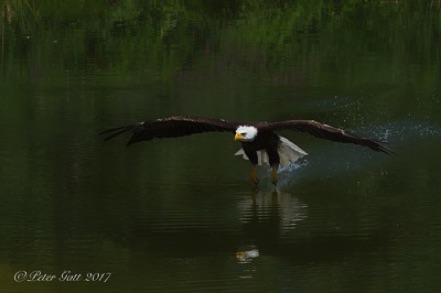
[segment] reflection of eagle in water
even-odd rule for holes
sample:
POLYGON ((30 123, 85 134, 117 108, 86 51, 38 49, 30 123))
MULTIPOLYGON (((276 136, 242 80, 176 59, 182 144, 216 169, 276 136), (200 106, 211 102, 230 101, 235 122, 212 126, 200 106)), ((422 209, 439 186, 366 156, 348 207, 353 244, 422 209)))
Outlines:
POLYGON ((275 131, 288 130, 306 132, 319 138, 346 143, 350 143, 365 146, 375 151, 391 154, 392 152, 383 146, 377 141, 349 134, 345 130, 337 128, 312 120, 291 120, 276 122, 257 122, 253 123, 228 121, 221 119, 181 116, 175 116, 161 119, 143 121, 132 125, 110 129, 102 132, 101 134, 111 134, 104 140, 108 140, 124 132, 131 131, 132 136, 126 145, 138 142, 150 140, 154 138, 165 138, 185 136, 197 133, 210 132, 228 132, 235 133, 234 139, 242 143, 242 148, 236 154, 250 161, 252 165, 251 178, 256 185, 259 181, 256 171, 256 166, 262 164, 268 164, 272 167, 271 180, 274 185, 278 182, 277 172, 279 165, 287 165, 308 154, 295 144, 275 133, 275 131))

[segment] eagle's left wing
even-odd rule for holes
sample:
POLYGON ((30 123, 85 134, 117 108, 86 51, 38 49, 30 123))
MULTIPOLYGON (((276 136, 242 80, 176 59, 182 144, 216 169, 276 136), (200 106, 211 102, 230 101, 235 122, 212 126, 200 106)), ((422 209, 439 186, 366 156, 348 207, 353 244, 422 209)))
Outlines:
POLYGON ((367 147, 375 151, 382 152, 388 154, 393 154, 393 152, 382 145, 379 141, 353 135, 342 129, 338 128, 312 120, 287 120, 273 123, 267 123, 259 125, 259 129, 272 130, 270 131, 287 130, 305 132, 322 139, 332 140, 333 141, 347 143, 351 143, 367 147))

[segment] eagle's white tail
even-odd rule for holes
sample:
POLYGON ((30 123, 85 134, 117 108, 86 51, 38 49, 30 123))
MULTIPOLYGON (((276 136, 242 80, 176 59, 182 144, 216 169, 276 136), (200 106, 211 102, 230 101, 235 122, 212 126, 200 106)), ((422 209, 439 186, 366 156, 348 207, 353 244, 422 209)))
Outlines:
MULTIPOLYGON (((278 151, 280 159, 280 166, 285 166, 290 164, 296 161, 307 154, 306 152, 292 142, 285 138, 280 136, 280 143, 278 147, 278 151)), ((269 164, 268 153, 264 150, 260 150, 262 151, 257 151, 258 157, 258 164, 261 165, 265 164, 269 164)), ((242 159, 249 160, 245 153, 242 148, 233 155, 236 155, 242 156, 242 159)))

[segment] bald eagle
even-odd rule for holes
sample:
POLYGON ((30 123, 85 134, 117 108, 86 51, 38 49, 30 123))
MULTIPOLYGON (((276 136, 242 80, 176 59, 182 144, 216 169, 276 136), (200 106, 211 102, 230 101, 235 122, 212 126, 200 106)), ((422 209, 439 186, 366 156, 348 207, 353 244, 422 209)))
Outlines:
POLYGON ((271 181, 275 186, 278 181, 277 171, 279 167, 292 163, 307 154, 306 152, 287 139, 275 133, 274 131, 289 130, 305 132, 322 139, 332 140, 337 142, 350 143, 367 147, 375 151, 387 154, 393 153, 386 148, 378 141, 361 137, 351 134, 344 130, 312 120, 290 120, 275 122, 236 122, 219 119, 184 116, 174 116, 166 118, 142 121, 131 125, 105 130, 99 134, 108 134, 106 141, 125 132, 133 132, 126 146, 143 141, 149 141, 155 138, 168 138, 192 135, 196 133, 211 132, 229 132, 234 134, 234 140, 240 142, 242 147, 235 155, 240 155, 252 163, 251 178, 254 183, 258 185, 257 165, 268 164, 271 168, 271 181))

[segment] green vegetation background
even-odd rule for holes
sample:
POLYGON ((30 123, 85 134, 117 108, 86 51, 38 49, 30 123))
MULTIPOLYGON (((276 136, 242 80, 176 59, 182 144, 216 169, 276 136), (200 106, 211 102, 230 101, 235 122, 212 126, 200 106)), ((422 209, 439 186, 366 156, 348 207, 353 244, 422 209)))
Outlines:
POLYGON ((134 71, 159 78, 171 78, 178 73, 176 69, 187 66, 198 52, 208 51, 234 55, 236 59, 265 72, 283 71, 283 65, 300 62, 313 63, 319 66, 332 66, 337 62, 325 62, 331 58, 356 65, 359 54, 368 54, 370 50, 390 52, 383 57, 399 64, 414 56, 419 58, 418 62, 428 65, 439 62, 439 50, 433 50, 440 41, 439 1, 367 1, 363 0, 341 1, 256 1, 252 0, 206 1, 142 1, 138 0, 88 1, 83 0, 61 1, 1 0, 0 4, 1 72, 4 77, 25 77, 32 73, 28 68, 37 66, 52 69, 44 73, 46 77, 56 77, 62 74, 106 74, 120 76, 134 71), (262 68, 262 54, 266 57, 262 68))

